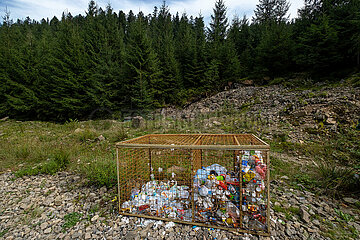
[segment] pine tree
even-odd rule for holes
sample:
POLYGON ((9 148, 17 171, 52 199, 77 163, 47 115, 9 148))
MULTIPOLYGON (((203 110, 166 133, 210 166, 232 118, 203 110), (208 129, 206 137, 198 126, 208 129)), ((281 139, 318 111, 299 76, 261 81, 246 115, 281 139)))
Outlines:
POLYGON ((162 91, 163 94, 159 100, 162 101, 162 104, 169 103, 175 104, 179 99, 177 93, 181 89, 183 85, 181 81, 178 63, 175 57, 175 45, 173 32, 173 28, 171 19, 171 15, 168 7, 164 1, 155 20, 153 16, 152 23, 153 26, 151 30, 153 31, 151 35, 153 39, 153 45, 156 52, 160 61, 161 74, 161 78, 163 82, 161 85, 163 86, 162 91))
POLYGON ((215 4, 215 8, 213 10, 213 15, 211 15, 211 19, 210 26, 207 30, 208 32, 208 37, 210 42, 216 42, 214 43, 223 42, 226 37, 228 25, 228 20, 226 16, 227 9, 224 4, 223 0, 218 0, 215 4))
POLYGON ((159 62, 156 55, 153 50, 151 44, 144 22, 143 16, 139 16, 136 20, 129 25, 129 35, 127 47, 128 51, 126 55, 126 63, 127 67, 126 75, 129 80, 127 84, 128 94, 131 98, 131 102, 132 107, 143 109, 150 109, 162 106, 163 102, 163 89, 161 77, 161 73, 159 67, 159 62))
POLYGON ((263 23, 276 22, 278 23, 287 21, 289 17, 287 16, 286 16, 289 9, 290 5, 287 1, 288 0, 259 0, 259 4, 256 5, 256 8, 254 12, 255 13, 255 17, 253 17, 253 22, 258 23, 263 23))
POLYGON ((339 58, 336 48, 338 41, 338 36, 337 32, 334 28, 330 23, 328 17, 324 15, 324 16, 319 19, 317 24, 312 24, 300 39, 301 54, 298 55, 297 59, 297 63, 301 65, 306 67, 306 69, 317 76, 326 74, 327 72, 331 72, 333 68, 337 68, 336 64, 339 58))
POLYGON ((0 49, 1 54, 0 57, 0 98, 1 96, 0 105, 0 114, 12 117, 16 117, 22 119, 26 119, 33 116, 38 102, 38 99, 33 90, 33 77, 35 73, 27 74, 29 71, 29 58, 32 60, 33 46, 30 53, 23 50, 26 44, 26 38, 23 37, 25 32, 29 26, 15 25, 13 26, 8 13, 5 14, 3 25, 0 30, 0 39, 3 44, 1 44, 0 49))
POLYGON ((266 76, 273 77, 282 76, 288 72, 291 65, 293 49, 293 42, 291 38, 291 33, 286 23, 280 23, 278 24, 273 24, 263 30, 260 42, 256 49, 257 56, 256 59, 256 66, 255 70, 257 75, 261 77, 266 76))
POLYGON ((214 88, 218 90, 222 89, 228 82, 232 82, 236 81, 240 77, 239 72, 240 66, 237 54, 236 53, 234 45, 227 37, 228 20, 226 16, 226 8, 222 0, 218 0, 215 4, 215 8, 213 10, 213 14, 211 17, 210 28, 208 28, 208 32, 209 46, 211 48, 210 57, 210 62, 209 69, 216 69, 216 76, 219 76, 220 81, 215 84, 213 80, 209 80, 214 88))
POLYGON ((94 65, 92 73, 89 77, 90 81, 94 83, 96 94, 95 92, 98 107, 110 109, 113 111, 120 108, 125 102, 126 89, 124 87, 123 81, 123 76, 125 64, 124 62, 125 48, 123 40, 124 40, 124 32, 121 27, 117 22, 116 15, 114 15, 111 6, 108 5, 104 14, 101 27, 103 30, 102 37, 99 42, 95 43, 99 46, 99 54, 96 56, 97 60, 94 65))
POLYGON ((228 37, 230 41, 234 44, 234 48, 236 49, 236 53, 239 58, 240 64, 239 68, 240 74, 242 77, 246 77, 249 70, 246 66, 247 66, 250 61, 251 63, 251 58, 247 55, 249 55, 249 50, 251 47, 251 35, 250 28, 248 20, 245 15, 242 19, 240 19, 236 16, 233 20, 229 31, 229 35, 228 37))

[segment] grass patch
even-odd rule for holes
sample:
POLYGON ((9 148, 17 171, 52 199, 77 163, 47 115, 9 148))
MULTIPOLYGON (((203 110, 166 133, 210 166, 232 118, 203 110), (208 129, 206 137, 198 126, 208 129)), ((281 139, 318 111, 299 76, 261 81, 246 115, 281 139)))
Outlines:
POLYGON ((284 208, 278 205, 275 205, 272 207, 275 212, 280 212, 285 214, 285 218, 288 220, 291 220, 294 215, 295 215, 299 216, 300 214, 300 209, 298 207, 294 207, 284 208))
POLYGON ((68 229, 69 229, 74 226, 79 222, 81 221, 82 214, 75 212, 71 213, 70 213, 64 216, 65 223, 62 226, 62 228, 64 232, 68 229))
POLYGON ((117 168, 115 159, 110 155, 108 153, 108 155, 104 157, 94 158, 89 162, 82 167, 80 168, 80 172, 84 175, 86 176, 90 183, 91 184, 98 186, 105 186, 109 188, 114 187, 117 183, 117 174, 116 170, 117 168))
POLYGON ((50 159, 44 163, 40 164, 39 166, 31 167, 30 166, 19 170, 15 172, 15 176, 18 177, 28 176, 42 174, 54 174, 59 171, 62 170, 66 169, 70 161, 69 153, 68 153, 64 151, 59 151, 53 155, 51 159, 50 159))
POLYGON ((319 177, 319 181, 324 189, 328 192, 332 194, 336 194, 342 191, 353 192, 358 190, 360 186, 360 180, 356 177, 356 173, 352 168, 341 167, 334 164, 328 163, 321 163, 318 168, 319 177))
POLYGON ((76 133, 76 137, 78 140, 79 141, 83 143, 90 140, 94 140, 98 135, 97 134, 94 130, 86 129, 85 130, 78 133, 76 133))
POLYGON ((4 230, 0 232, 0 237, 4 237, 5 234, 9 232, 9 229, 4 229, 4 230))
POLYGON ((341 219, 347 223, 352 222, 350 221, 354 221, 354 217, 349 214, 345 213, 338 209, 334 209, 336 213, 339 217, 341 219))

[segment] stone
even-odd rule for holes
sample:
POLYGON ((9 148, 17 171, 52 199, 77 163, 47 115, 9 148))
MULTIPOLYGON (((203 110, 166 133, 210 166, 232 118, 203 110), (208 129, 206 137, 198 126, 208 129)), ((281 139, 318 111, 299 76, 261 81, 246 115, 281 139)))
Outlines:
POLYGON ((349 225, 353 227, 359 232, 360 232, 360 224, 359 224, 355 222, 350 222, 349 225))
POLYGON ((253 80, 247 79, 243 81, 242 80, 241 84, 247 86, 253 86, 254 84, 253 80))
POLYGON ((81 238, 81 234, 82 235, 80 232, 76 232, 72 234, 72 239, 77 239, 81 238))
POLYGON ((325 124, 330 125, 335 125, 337 123, 335 119, 333 118, 327 118, 325 122, 325 124))
POLYGON ((102 142, 100 141, 105 141, 105 137, 102 135, 101 135, 97 137, 96 140, 102 142))
POLYGON ((135 128, 141 128, 145 126, 145 122, 144 118, 140 116, 135 116, 137 117, 133 117, 132 120, 132 127, 135 128))
POLYGON ((312 221, 313 224, 317 226, 320 226, 320 222, 316 219, 312 221))
POLYGON ((46 234, 47 234, 51 233, 52 229, 51 228, 47 228, 44 232, 46 234))
POLYGON ((45 222, 40 225, 41 230, 45 230, 47 228, 48 224, 45 222))
POLYGON ((301 111, 297 111, 293 113, 293 116, 297 118, 299 118, 303 117, 307 115, 307 112, 304 110, 299 110, 301 111))
POLYGON ((314 119, 316 120, 323 121, 326 119, 326 116, 324 112, 320 110, 317 110, 314 115, 314 119))
POLYGON ((134 240, 138 237, 137 236, 136 232, 132 231, 128 232, 125 236, 124 239, 129 240, 134 240))
POLYGON ((349 204, 354 204, 358 201, 356 199, 348 197, 344 198, 343 197, 343 201, 349 204))
POLYGON ((60 206, 62 203, 62 197, 61 196, 57 196, 54 201, 54 202, 56 206, 60 206))
POLYGON ((287 176, 285 175, 283 176, 279 179, 287 180, 291 179, 287 176))
POLYGON ((92 220, 90 221, 95 222, 97 219, 98 221, 99 216, 100 215, 96 215, 90 219, 92 220))
POLYGON ((300 216, 301 218, 304 222, 309 223, 310 221, 310 215, 304 207, 300 207, 300 216))
POLYGON ((74 133, 79 133, 84 132, 84 129, 78 128, 74 130, 74 133))
POLYGON ((87 232, 86 234, 85 232, 85 239, 91 239, 91 233, 87 232))
POLYGON ((222 124, 221 123, 217 121, 213 121, 212 123, 217 126, 221 126, 222 124))
POLYGON ((5 117, 0 119, 0 121, 7 121, 9 118, 9 116, 7 116, 5 117))

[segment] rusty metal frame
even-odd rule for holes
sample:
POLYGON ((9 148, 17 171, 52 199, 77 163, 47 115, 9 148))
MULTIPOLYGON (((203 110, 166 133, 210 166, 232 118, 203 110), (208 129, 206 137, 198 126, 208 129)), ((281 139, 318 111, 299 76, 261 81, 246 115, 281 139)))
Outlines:
MULTIPOLYGON (((118 185, 118 197, 119 213, 122 215, 132 216, 180 223, 199 226, 216 228, 234 232, 255 234, 265 236, 270 236, 270 161, 269 154, 270 146, 265 142, 253 134, 149 134, 129 140, 120 142, 116 144, 117 177, 118 185), (142 214, 135 214, 121 211, 120 166, 119 149, 148 149, 149 168, 150 168, 149 174, 152 174, 151 155, 151 149, 184 149, 191 151, 191 177, 193 178, 197 169, 202 162, 202 150, 215 150, 226 151, 230 150, 234 151, 234 155, 245 150, 259 150, 265 152, 264 159, 267 165, 266 180, 266 192, 267 198, 266 221, 267 227, 266 231, 262 231, 243 229, 242 222, 243 212, 240 208, 240 228, 231 228, 207 224, 195 221, 194 197, 193 184, 191 184, 191 195, 192 221, 184 221, 176 219, 153 216, 142 214)), ((240 184, 240 203, 242 206, 242 184, 240 184)), ((241 157, 240 162, 239 180, 241 181, 242 177, 241 164, 241 157)))

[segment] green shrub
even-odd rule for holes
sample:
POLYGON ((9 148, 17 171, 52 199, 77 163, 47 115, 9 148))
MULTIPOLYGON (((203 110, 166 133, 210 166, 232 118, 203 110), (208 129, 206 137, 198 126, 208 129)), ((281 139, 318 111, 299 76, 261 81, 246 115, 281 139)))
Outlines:
POLYGON ((279 85, 285 82, 285 79, 280 77, 279 78, 275 78, 269 82, 269 85, 279 85))
POLYGON ((303 173, 295 175, 295 179, 296 181, 304 186, 309 189, 313 189, 318 184, 316 180, 311 177, 310 175, 303 173))
POLYGON ((82 214, 75 212, 71 213, 70 213, 64 216, 65 223, 62 225, 63 231, 64 231, 74 226, 79 222, 81 221, 82 214))
POLYGON ((359 190, 360 185, 359 178, 356 178, 356 173, 353 169, 344 167, 340 167, 334 164, 330 163, 320 163, 318 168, 319 178, 321 184, 326 191, 334 194, 338 194, 340 192, 350 191, 350 192, 359 190))
POLYGON ((124 129, 125 128, 121 128, 109 134, 106 134, 107 139, 111 139, 109 140, 114 143, 115 142, 123 141, 124 140, 128 138, 128 135, 124 129))
POLYGON ((82 169, 90 183, 95 185, 98 186, 114 187, 117 183, 117 170, 116 161, 111 158, 107 158, 109 159, 96 159, 92 161, 82 169))
POLYGON ((353 221, 354 219, 354 217, 346 213, 345 213, 338 209, 335 209, 335 211, 339 217, 343 220, 348 223, 349 222, 353 221))

